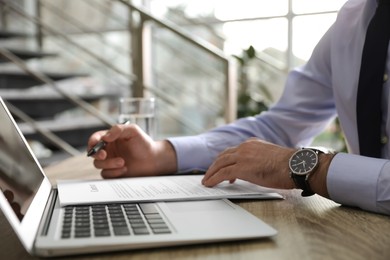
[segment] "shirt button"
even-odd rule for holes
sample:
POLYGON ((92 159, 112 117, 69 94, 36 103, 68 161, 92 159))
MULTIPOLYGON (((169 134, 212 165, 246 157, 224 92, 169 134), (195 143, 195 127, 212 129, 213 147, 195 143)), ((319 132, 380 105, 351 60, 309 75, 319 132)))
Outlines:
POLYGON ((388 137, 386 136, 382 136, 381 139, 381 144, 387 144, 388 142, 388 137))
POLYGON ((383 82, 386 82, 387 81, 389 77, 388 78, 388 74, 384 74, 383 78, 383 82))

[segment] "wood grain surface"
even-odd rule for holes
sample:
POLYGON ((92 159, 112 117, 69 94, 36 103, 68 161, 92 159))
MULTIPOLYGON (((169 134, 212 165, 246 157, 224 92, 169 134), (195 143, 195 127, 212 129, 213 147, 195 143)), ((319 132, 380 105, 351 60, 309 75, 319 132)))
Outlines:
MULTIPOLYGON (((308 259, 371 259, 375 260, 390 259, 390 217, 367 212, 357 209, 342 206, 317 195, 306 198, 301 197, 299 191, 279 191, 286 198, 282 200, 271 200, 259 201, 253 200, 233 201, 278 230, 278 234, 273 238, 247 241, 241 241, 185 246, 139 250, 88 255, 55 259, 138 259, 142 260, 171 259, 219 259, 223 260, 236 259, 297 259, 301 260, 308 259)), ((78 156, 49 167, 44 170, 54 184, 56 179, 63 179, 100 178, 99 171, 93 168, 92 159, 82 156, 78 156)), ((27 254, 1 213, 0 218, 0 237, 0 259, 35 259, 27 254)))

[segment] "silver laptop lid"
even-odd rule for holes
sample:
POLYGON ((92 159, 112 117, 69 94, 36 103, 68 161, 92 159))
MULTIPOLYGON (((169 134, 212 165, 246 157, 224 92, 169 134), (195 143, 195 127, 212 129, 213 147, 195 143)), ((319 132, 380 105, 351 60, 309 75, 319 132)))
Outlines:
POLYGON ((1 97, 0 98, 0 187, 1 191, 0 196, 0 205, 1 209, 13 228, 28 252, 32 251, 35 238, 42 215, 51 190, 51 184, 45 176, 42 169, 10 113, 1 97))

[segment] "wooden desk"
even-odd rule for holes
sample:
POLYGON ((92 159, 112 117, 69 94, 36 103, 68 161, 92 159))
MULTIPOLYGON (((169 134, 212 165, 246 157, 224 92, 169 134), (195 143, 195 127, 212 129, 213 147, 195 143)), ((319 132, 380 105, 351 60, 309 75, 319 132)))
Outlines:
MULTIPOLYGON (((138 259, 142 260, 153 259, 219 259, 223 260, 236 259, 341 259, 390 259, 390 217, 371 213, 355 209, 344 207, 316 195, 308 198, 302 198, 298 191, 282 191, 285 200, 235 202, 278 230, 278 235, 270 239, 221 243, 142 250, 72 257, 68 259, 138 259)), ((70 178, 95 178, 99 176, 99 172, 92 167, 92 160, 82 156, 69 159, 59 164, 49 167, 45 171, 51 180, 70 178)), ((0 259, 33 259, 25 251, 1 214, 0 221, 1 232, 0 237, 0 259)))

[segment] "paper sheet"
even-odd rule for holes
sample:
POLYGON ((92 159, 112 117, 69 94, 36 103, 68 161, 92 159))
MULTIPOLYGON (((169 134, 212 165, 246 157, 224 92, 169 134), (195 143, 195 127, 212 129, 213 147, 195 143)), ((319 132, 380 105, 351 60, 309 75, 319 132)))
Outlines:
POLYGON ((105 203, 124 202, 171 201, 193 200, 216 199, 226 198, 231 199, 280 199, 283 197, 271 189, 266 188, 244 181, 238 180, 233 184, 224 182, 212 188, 205 187, 201 183, 202 175, 179 175, 174 176, 142 177, 104 180, 92 180, 58 181, 58 187, 60 202, 62 206, 68 205, 105 203))

